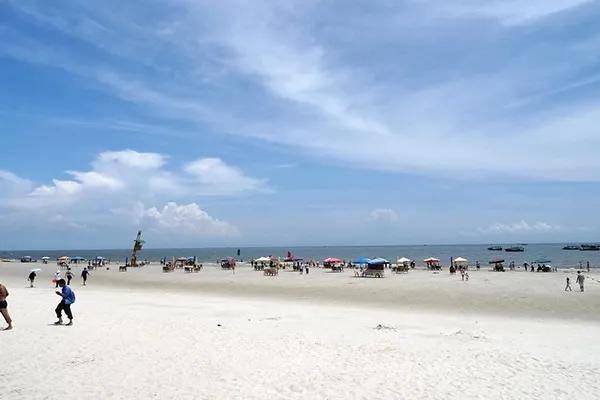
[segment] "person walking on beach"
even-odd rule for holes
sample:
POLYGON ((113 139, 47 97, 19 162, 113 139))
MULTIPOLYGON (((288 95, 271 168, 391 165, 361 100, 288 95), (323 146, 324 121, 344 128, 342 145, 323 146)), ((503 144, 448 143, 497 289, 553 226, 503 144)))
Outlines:
POLYGON ((73 277, 73 275, 70 268, 69 267, 68 271, 67 271, 65 276, 67 280, 67 285, 70 285, 71 281, 73 277))
POLYGON ((479 261, 476 261, 476 268, 479 272, 480 268, 480 264, 479 261))
POLYGON ((6 287, 1 283, 0 284, 0 313, 4 318, 7 324, 7 327, 6 327, 1 330, 10 330, 13 328, 12 325, 12 320, 9 314, 7 309, 8 305, 6 299, 7 296, 8 298, 9 293, 6 287))
POLYGON ((590 263, 588 260, 586 266, 587 264, 587 271, 589 274, 590 270, 590 263))
POLYGON ((62 298, 55 310, 58 319, 53 325, 63 325, 62 314, 63 309, 69 320, 69 323, 67 323, 67 326, 71 326, 72 324, 73 317, 71 309, 71 305, 75 302, 75 295, 71 288, 66 285, 66 281, 64 279, 60 279, 58 282, 61 291, 56 291, 55 293, 62 298))
POLYGON ((581 293, 582 292, 584 292, 584 285, 585 277, 582 273, 581 275, 581 271, 578 271, 577 274, 576 281, 579 285, 581 293))
POLYGON ((86 282, 88 278, 89 274, 89 270, 86 268, 85 267, 82 271, 81 275, 83 282, 83 286, 86 286, 86 282))
POLYGON ((307 276, 309 273, 309 265, 308 262, 305 266, 305 272, 307 276))
POLYGON ((570 278, 568 277, 566 277, 566 284, 565 291, 572 291, 572 289, 570 283, 570 278))
POLYGON ((57 270, 56 272, 53 280, 55 284, 55 288, 57 288, 59 287, 58 282, 62 278, 60 270, 57 270))
POLYGON ((34 282, 37 275, 36 272, 32 270, 29 275, 28 278, 29 283, 30 281, 30 288, 33 288, 34 286, 34 282))

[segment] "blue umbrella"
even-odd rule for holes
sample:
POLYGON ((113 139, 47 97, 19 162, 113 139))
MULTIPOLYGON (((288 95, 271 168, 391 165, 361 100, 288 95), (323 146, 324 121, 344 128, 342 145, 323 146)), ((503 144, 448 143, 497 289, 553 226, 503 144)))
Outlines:
POLYGON ((370 265, 387 264, 389 263, 389 261, 385 259, 381 258, 376 258, 371 260, 367 263, 370 265))
POLYGON ((353 260, 352 263, 355 264, 362 265, 367 264, 371 261, 369 258, 362 256, 360 256, 353 260))

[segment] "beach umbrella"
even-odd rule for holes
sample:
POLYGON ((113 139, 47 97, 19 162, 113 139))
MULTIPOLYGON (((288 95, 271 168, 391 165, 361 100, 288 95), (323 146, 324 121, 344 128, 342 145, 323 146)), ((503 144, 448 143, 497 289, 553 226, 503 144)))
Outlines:
POLYGON ((405 263, 408 263, 412 261, 412 260, 405 257, 404 257, 397 259, 397 263, 403 263, 401 264, 405 263))
POLYGON ((389 264, 389 261, 385 259, 381 258, 374 258, 376 259, 372 259, 367 263, 370 265, 387 264, 389 264))
POLYGON ((505 262, 505 260, 501 258, 495 258, 491 260, 490 259, 489 264, 497 264, 505 262))
POLYGON ((432 257, 430 257, 423 260, 426 263, 439 263, 440 261, 439 259, 432 257))
POLYGON ((34 268, 36 269, 31 269, 30 272, 38 272, 42 270, 39 268, 34 268))
POLYGON ((342 263, 342 260, 337 258, 330 257, 325 259, 322 261, 325 263, 333 264, 342 263))
POLYGON ((45 256, 40 259, 44 260, 50 260, 50 257, 45 256))
POLYGON ((258 262, 267 262, 271 261, 271 259, 267 257, 261 257, 253 261, 258 262))
POLYGON ((466 264, 468 263, 468 259, 461 257, 457 257, 459 258, 454 259, 454 263, 457 264, 466 264))
POLYGON ((361 265, 368 264, 370 260, 369 258, 362 256, 360 256, 353 260, 352 263, 355 264, 361 265))

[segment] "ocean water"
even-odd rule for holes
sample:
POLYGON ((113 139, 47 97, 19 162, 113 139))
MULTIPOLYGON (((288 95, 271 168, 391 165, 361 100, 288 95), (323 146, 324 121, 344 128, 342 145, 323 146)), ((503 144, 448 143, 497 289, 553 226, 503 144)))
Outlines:
MULTIPOLYGON (((244 260, 273 255, 284 258, 289 250, 297 257, 305 259, 323 260, 328 257, 336 257, 347 261, 362 255, 371 258, 382 257, 393 262, 400 257, 413 258, 418 265, 423 265, 422 260, 428 257, 439 258, 444 265, 448 265, 451 257, 466 257, 472 265, 478 260, 484 267, 492 258, 501 257, 508 262, 514 261, 517 266, 525 262, 531 262, 541 258, 549 259, 554 266, 577 267, 582 263, 584 267, 589 260, 592 267, 600 268, 600 251, 562 250, 563 244, 531 244, 523 246, 526 250, 521 253, 511 253, 503 251, 487 251, 488 245, 423 245, 389 246, 324 246, 302 247, 263 247, 239 248, 241 256, 237 256, 237 248, 226 248, 144 249, 138 253, 138 260, 157 261, 161 258, 196 256, 200 262, 213 262, 231 256, 244 260)), ((19 258, 23 256, 31 256, 36 259, 47 256, 54 260, 60 256, 80 256, 88 259, 101 256, 113 261, 123 262, 130 254, 131 250, 120 249, 90 250, 82 250, 20 251, 0 251, 0 258, 19 258)))

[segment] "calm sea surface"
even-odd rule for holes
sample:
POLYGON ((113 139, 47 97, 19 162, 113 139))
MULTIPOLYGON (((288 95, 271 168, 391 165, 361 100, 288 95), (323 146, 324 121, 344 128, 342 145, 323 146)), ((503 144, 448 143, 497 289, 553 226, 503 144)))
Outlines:
MULTIPOLYGON (((400 246, 329 246, 307 247, 262 247, 240 248, 240 255, 237 259, 248 260, 264 256, 275 255, 284 258, 289 250, 294 256, 306 259, 321 260, 328 257, 335 257, 348 260, 361 256, 365 256, 370 258, 381 257, 393 262, 400 257, 407 257, 416 261, 419 266, 424 258, 431 257, 439 258, 444 265, 448 264, 451 257, 466 257, 473 265, 477 260, 483 265, 495 257, 502 257, 508 262, 513 261, 518 265, 524 262, 530 262, 540 259, 549 259, 554 266, 579 266, 580 261, 585 265, 589 261, 592 267, 600 268, 600 251, 562 250, 563 244, 531 244, 523 246, 526 250, 522 253, 510 253, 502 251, 487 251, 488 245, 422 245, 400 246)), ((143 260, 157 261, 163 257, 196 256, 200 261, 211 262, 230 256, 237 256, 237 248, 197 248, 175 249, 144 249, 138 254, 138 259, 143 260)), ((124 261, 130 254, 130 250, 107 249, 103 250, 0 251, 0 258, 19 258, 23 256, 31 256, 37 260, 46 255, 53 260, 62 255, 83 257, 87 259, 101 256, 113 261, 124 261)))

